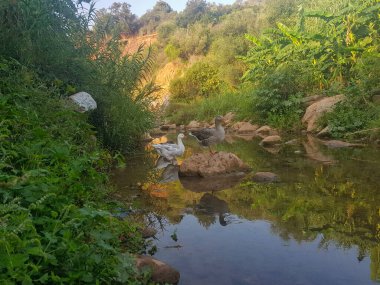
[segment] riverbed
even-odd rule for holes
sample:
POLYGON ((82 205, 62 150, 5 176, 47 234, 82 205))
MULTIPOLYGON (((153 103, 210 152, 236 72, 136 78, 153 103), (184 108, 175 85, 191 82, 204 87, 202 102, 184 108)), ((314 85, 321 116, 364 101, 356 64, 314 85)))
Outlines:
MULTIPOLYGON (((145 219, 159 232, 151 242, 157 249, 153 257, 170 264, 181 273, 180 285, 212 284, 303 285, 319 284, 344 285, 374 284, 380 282, 380 150, 374 147, 346 148, 329 148, 313 137, 301 137, 279 147, 268 149, 261 147, 259 138, 229 136, 215 149, 234 153, 251 167, 252 171, 238 178, 232 177, 215 184, 210 180, 191 180, 178 177, 178 166, 169 164, 164 166, 148 143, 145 151, 126 158, 126 167, 114 170, 112 179, 118 189, 116 195, 124 203, 126 208, 141 209, 145 219), (281 180, 276 183, 257 183, 252 181, 252 174, 263 171, 276 173, 281 180)), ((178 164, 195 153, 209 151, 198 145, 194 138, 186 137, 184 141, 186 151, 183 157, 178 159, 178 164)), ((176 139, 176 132, 155 139, 155 143, 176 139)))

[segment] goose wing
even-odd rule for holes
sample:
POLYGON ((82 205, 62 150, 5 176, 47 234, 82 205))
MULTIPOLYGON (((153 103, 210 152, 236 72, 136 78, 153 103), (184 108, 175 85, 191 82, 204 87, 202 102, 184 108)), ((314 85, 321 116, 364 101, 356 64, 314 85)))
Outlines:
POLYGON ((216 130, 212 128, 203 128, 205 129, 196 130, 192 130, 190 134, 191 135, 195 137, 200 141, 206 140, 215 135, 216 130))
POLYGON ((153 144, 152 146, 157 150, 161 150, 170 151, 168 152, 174 151, 179 148, 177 144, 170 144, 164 143, 166 144, 153 144))
POLYGON ((184 150, 182 150, 180 146, 176 144, 155 144, 151 146, 153 146, 159 154, 169 160, 175 159, 174 158, 174 157, 179 156, 183 154, 184 150))

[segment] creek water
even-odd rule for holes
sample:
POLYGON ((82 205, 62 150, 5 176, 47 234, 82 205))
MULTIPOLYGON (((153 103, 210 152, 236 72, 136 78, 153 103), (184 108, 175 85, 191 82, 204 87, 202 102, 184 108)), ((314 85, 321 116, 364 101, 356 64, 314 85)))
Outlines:
MULTIPOLYGON (((159 231, 151 243, 157 248, 154 257, 167 263, 177 269, 181 274, 180 285, 206 284, 309 285, 313 284, 350 285, 376 284, 380 282, 380 149, 371 147, 331 149, 311 137, 304 137, 275 149, 265 149, 259 146, 259 139, 228 137, 226 141, 216 147, 220 151, 233 152, 252 168, 252 172, 241 178, 229 177, 210 179, 184 179, 178 177, 178 167, 171 165, 163 167, 156 154, 148 144, 145 152, 126 158, 126 168, 114 170, 113 181, 118 189, 116 195, 126 206, 142 209, 143 217, 159 231), (260 184, 252 182, 252 174, 259 171, 275 172, 281 178, 279 183, 260 184), (157 169, 157 163, 163 168, 157 169)), ((185 137, 186 152, 179 162, 195 153, 209 150, 201 148, 193 138, 185 137)), ((176 133, 157 138, 155 142, 175 141, 176 133)))

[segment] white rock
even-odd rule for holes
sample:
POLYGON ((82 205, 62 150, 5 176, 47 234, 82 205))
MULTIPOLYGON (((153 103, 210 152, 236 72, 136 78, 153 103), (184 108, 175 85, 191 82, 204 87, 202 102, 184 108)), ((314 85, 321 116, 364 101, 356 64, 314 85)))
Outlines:
POLYGON ((96 102, 91 95, 85 92, 80 92, 70 96, 69 98, 80 107, 81 111, 84 112, 91 110, 93 110, 97 108, 97 104, 96 102))

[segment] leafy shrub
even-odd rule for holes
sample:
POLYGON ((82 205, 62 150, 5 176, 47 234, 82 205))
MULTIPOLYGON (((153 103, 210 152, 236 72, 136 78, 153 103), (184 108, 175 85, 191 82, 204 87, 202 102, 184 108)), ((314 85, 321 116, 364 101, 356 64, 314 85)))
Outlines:
POLYGON ((141 136, 152 127, 153 121, 153 115, 149 109, 149 105, 154 98, 153 94, 158 88, 149 79, 149 75, 153 62, 152 49, 144 50, 142 45, 134 54, 128 55, 122 55, 116 40, 112 40, 108 42, 107 47, 104 52, 99 55, 95 62, 98 72, 102 75, 98 82, 98 90, 94 91, 95 97, 99 103, 98 108, 93 114, 92 121, 98 130, 98 135, 109 148, 124 151, 130 151, 138 146, 141 136))
POLYGON ((168 44, 165 48, 164 50, 166 55, 169 59, 169 60, 173 60, 177 58, 180 54, 180 50, 172 44, 168 44))
POLYGON ((268 74, 267 77, 262 80, 254 91, 254 112, 257 112, 260 116, 261 120, 264 121, 270 118, 273 123, 288 122, 284 124, 279 124, 286 126, 289 121, 295 122, 300 116, 303 111, 301 107, 301 100, 304 95, 302 77, 299 76, 299 71, 295 65, 283 65, 275 70, 272 74, 268 74), (289 119, 279 119, 279 117, 289 117, 289 119))
POLYGON ((175 23, 171 21, 168 21, 161 24, 157 27, 157 33, 159 42, 163 43, 164 45, 167 44, 171 36, 174 32, 176 28, 176 27, 175 23))
POLYGON ((59 0, 36 0, 14 1, 5 0, 0 4, 0 36, 2 40, 0 43, 0 55, 13 58, 25 65, 32 66, 38 70, 41 76, 52 81, 58 78, 64 82, 81 88, 93 79, 93 68, 87 57, 90 48, 86 42, 87 34, 87 26, 90 19, 90 15, 79 14, 77 7, 71 1, 59 0))
POLYGON ((187 60, 193 55, 205 55, 209 48, 211 40, 210 31, 208 27, 199 23, 197 23, 187 28, 177 29, 173 33, 170 39, 170 43, 171 43, 180 49, 180 57, 185 60, 187 60))
POLYGON ((175 100, 189 100, 193 99, 197 97, 207 97, 218 93, 222 90, 223 82, 219 79, 217 70, 207 63, 201 62, 197 62, 187 70, 183 76, 174 80, 170 84, 170 91, 172 95, 175 100))
POLYGON ((106 152, 98 148, 93 139, 94 133, 92 126, 86 123, 86 115, 75 112, 37 77, 33 72, 13 61, 0 60, 0 116, 2 120, 0 127, 0 154, 1 158, 0 167, 0 223, 0 279, 5 284, 95 284, 102 283, 125 284, 136 284, 143 283, 136 271, 133 261, 128 252, 137 252, 142 245, 142 241, 136 233, 136 227, 113 218, 103 202, 106 194, 105 187, 106 177, 104 173, 110 166, 111 156, 106 152))
POLYGON ((333 137, 342 137, 346 135, 351 132, 354 132, 358 130, 363 129, 369 126, 370 122, 380 117, 379 116, 378 110, 365 104, 362 100, 352 100, 352 99, 338 104, 331 113, 328 113, 321 119, 324 124, 329 126, 331 133, 333 137))

